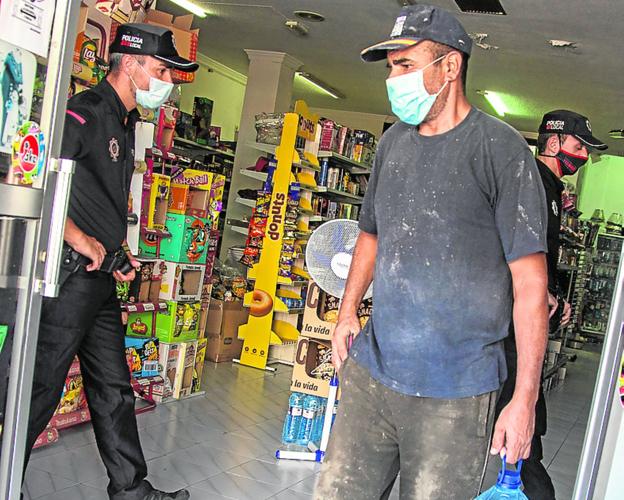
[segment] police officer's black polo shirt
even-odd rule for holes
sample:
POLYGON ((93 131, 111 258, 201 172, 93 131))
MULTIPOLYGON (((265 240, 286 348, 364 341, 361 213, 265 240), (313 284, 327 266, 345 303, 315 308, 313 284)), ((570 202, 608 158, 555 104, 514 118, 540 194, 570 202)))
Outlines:
POLYGON ((548 252, 547 256, 548 278, 548 287, 552 294, 557 295, 558 289, 557 267, 558 263, 558 256, 560 244, 560 229, 561 221, 563 182, 541 161, 537 158, 536 161, 545 192, 548 210, 547 242, 548 252))
POLYGON ((134 168, 134 130, 140 114, 135 110, 128 112, 112 86, 105 79, 96 87, 72 97, 68 102, 61 157, 76 160, 76 170, 73 178, 68 215, 82 231, 100 241, 108 252, 118 248, 126 238, 129 189, 134 168))

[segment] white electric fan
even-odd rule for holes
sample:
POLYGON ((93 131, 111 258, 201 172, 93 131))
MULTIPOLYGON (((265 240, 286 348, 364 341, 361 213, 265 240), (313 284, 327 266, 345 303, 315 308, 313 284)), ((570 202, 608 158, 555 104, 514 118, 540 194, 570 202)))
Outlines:
MULTIPOLYGON (((315 230, 310 237, 306 250, 306 263, 308 272, 321 290, 342 300, 357 240, 360 232, 357 221, 345 219, 338 219, 324 223, 315 230)), ((279 459, 286 459, 305 460, 321 462, 323 461, 329 438, 334 407, 338 386, 338 377, 335 373, 330 382, 330 386, 324 418, 322 435, 319 449, 307 452, 283 450, 278 450, 275 455, 279 459)), ((372 294, 372 284, 365 294, 364 299, 370 298, 372 294)))

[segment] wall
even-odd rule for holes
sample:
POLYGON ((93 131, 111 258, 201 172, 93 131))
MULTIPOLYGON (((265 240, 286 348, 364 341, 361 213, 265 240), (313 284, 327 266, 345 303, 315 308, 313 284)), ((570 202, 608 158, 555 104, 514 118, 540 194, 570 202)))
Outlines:
POLYGON ((318 108, 310 108, 313 113, 317 113, 322 117, 333 120, 340 124, 353 129, 357 129, 366 130, 372 133, 378 138, 381 136, 384 122, 397 120, 394 116, 381 115, 375 114, 318 108))
POLYGON ((212 125, 222 127, 221 139, 225 141, 235 141, 235 132, 239 126, 247 77, 199 53, 197 61, 200 65, 193 83, 182 85, 181 111, 192 114, 194 96, 206 97, 214 101, 212 120, 212 125))
POLYGON ((589 218, 595 209, 602 208, 607 219, 614 211, 624 215, 624 158, 619 156, 601 155, 598 162, 590 162, 580 171, 578 183, 579 201, 578 207, 583 213, 583 218, 589 218))

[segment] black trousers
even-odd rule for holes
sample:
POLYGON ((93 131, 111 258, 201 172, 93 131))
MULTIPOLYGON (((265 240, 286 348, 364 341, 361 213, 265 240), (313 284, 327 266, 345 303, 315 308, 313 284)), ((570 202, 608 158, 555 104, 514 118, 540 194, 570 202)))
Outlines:
MULTIPOLYGON (((543 451, 541 437, 545 435, 547 430, 547 410, 543 390, 540 383, 538 399, 535 410, 535 430, 531 445, 531 450, 529 458, 524 460, 521 472, 521 477, 524 487, 524 492, 529 500, 555 500, 554 486, 546 469, 541 462, 543 458, 543 451)), ((517 355, 514 332, 512 327, 509 337, 505 340, 505 351, 508 370, 508 377, 501 391, 496 408, 496 419, 504 407, 511 401, 515 387, 517 371, 517 355)))
POLYGON ((79 356, 84 386, 99 451, 109 476, 108 493, 111 499, 119 500, 142 499, 151 488, 145 480, 147 469, 139 439, 135 415, 135 401, 125 356, 124 335, 119 302, 116 295, 113 275, 100 272, 88 272, 81 269, 69 277, 56 299, 43 299, 27 441, 26 464, 35 441, 50 420, 60 399, 66 375, 75 355, 79 356))

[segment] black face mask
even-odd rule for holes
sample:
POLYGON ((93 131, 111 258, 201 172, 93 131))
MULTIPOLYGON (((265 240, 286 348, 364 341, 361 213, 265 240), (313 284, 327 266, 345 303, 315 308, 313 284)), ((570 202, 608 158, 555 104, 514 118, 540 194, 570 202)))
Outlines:
POLYGON ((575 155, 564 150, 560 149, 560 151, 554 156, 558 161, 560 169, 563 175, 574 175, 588 160, 588 158, 583 156, 575 155))
POLYGON ((580 156, 566 151, 562 149, 563 139, 559 136, 560 149, 558 153, 554 155, 543 155, 557 158, 561 176, 573 175, 588 161, 588 157, 580 156))

